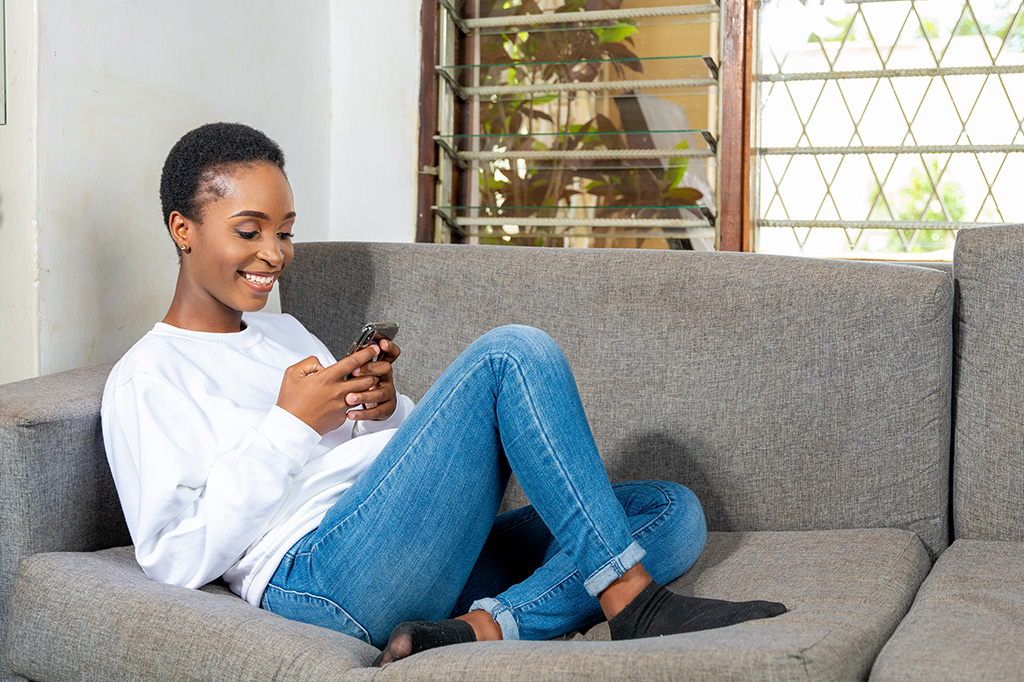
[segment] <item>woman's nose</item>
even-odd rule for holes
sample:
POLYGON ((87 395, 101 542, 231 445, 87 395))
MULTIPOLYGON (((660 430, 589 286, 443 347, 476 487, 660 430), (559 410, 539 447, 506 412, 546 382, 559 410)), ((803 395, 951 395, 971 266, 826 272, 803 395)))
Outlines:
POLYGON ((283 261, 283 253, 276 239, 276 234, 272 239, 269 244, 265 242, 262 244, 262 248, 258 255, 259 258, 272 265, 280 265, 283 261))

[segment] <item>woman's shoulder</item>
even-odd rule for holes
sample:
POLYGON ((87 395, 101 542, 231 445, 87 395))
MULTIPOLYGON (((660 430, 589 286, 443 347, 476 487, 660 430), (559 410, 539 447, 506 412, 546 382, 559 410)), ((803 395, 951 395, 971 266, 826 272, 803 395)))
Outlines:
POLYGON ((158 377, 166 373, 166 370, 179 364, 182 358, 188 354, 184 347, 186 338, 175 333, 175 328, 163 323, 159 323, 132 345, 117 362, 112 369, 108 379, 108 386, 125 383, 138 376, 158 377))

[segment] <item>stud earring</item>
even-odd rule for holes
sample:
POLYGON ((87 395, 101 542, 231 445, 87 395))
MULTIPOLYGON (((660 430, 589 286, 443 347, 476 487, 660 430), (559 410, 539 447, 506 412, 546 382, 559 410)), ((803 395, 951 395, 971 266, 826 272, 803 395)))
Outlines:
POLYGON ((179 245, 180 250, 184 253, 186 253, 186 254, 191 252, 191 248, 184 245, 179 245))

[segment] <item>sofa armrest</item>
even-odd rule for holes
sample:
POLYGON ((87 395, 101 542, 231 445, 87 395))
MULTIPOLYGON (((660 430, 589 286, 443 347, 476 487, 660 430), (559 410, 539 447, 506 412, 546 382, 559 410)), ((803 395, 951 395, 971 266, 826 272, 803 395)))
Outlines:
POLYGON ((104 384, 112 364, 88 367, 0 386, 0 563, 0 624, 6 623, 12 588, 21 560, 38 552, 94 550, 131 543, 104 453, 100 428, 100 406, 104 384))
POLYGON ((7 655, 12 672, 40 682, 71 679, 120 680, 340 680, 349 670, 368 666, 380 652, 370 645, 334 631, 289 620, 254 607, 215 583, 198 591, 149 581, 135 562, 131 546, 88 553, 51 553, 35 555, 23 562, 11 603, 7 655))

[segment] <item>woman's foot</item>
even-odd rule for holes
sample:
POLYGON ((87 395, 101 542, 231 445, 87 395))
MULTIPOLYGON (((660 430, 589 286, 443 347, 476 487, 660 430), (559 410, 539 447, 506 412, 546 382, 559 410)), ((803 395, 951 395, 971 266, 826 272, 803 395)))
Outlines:
POLYGON ((451 619, 436 622, 412 621, 401 623, 392 632, 387 646, 373 663, 374 667, 380 667, 392 662, 426 650, 443 646, 478 641, 474 629, 469 622, 459 619, 451 619))
POLYGON ((723 627, 752 620, 774 617, 788 611, 783 604, 763 601, 735 602, 678 595, 652 581, 627 605, 608 621, 613 641, 676 634, 723 627))

